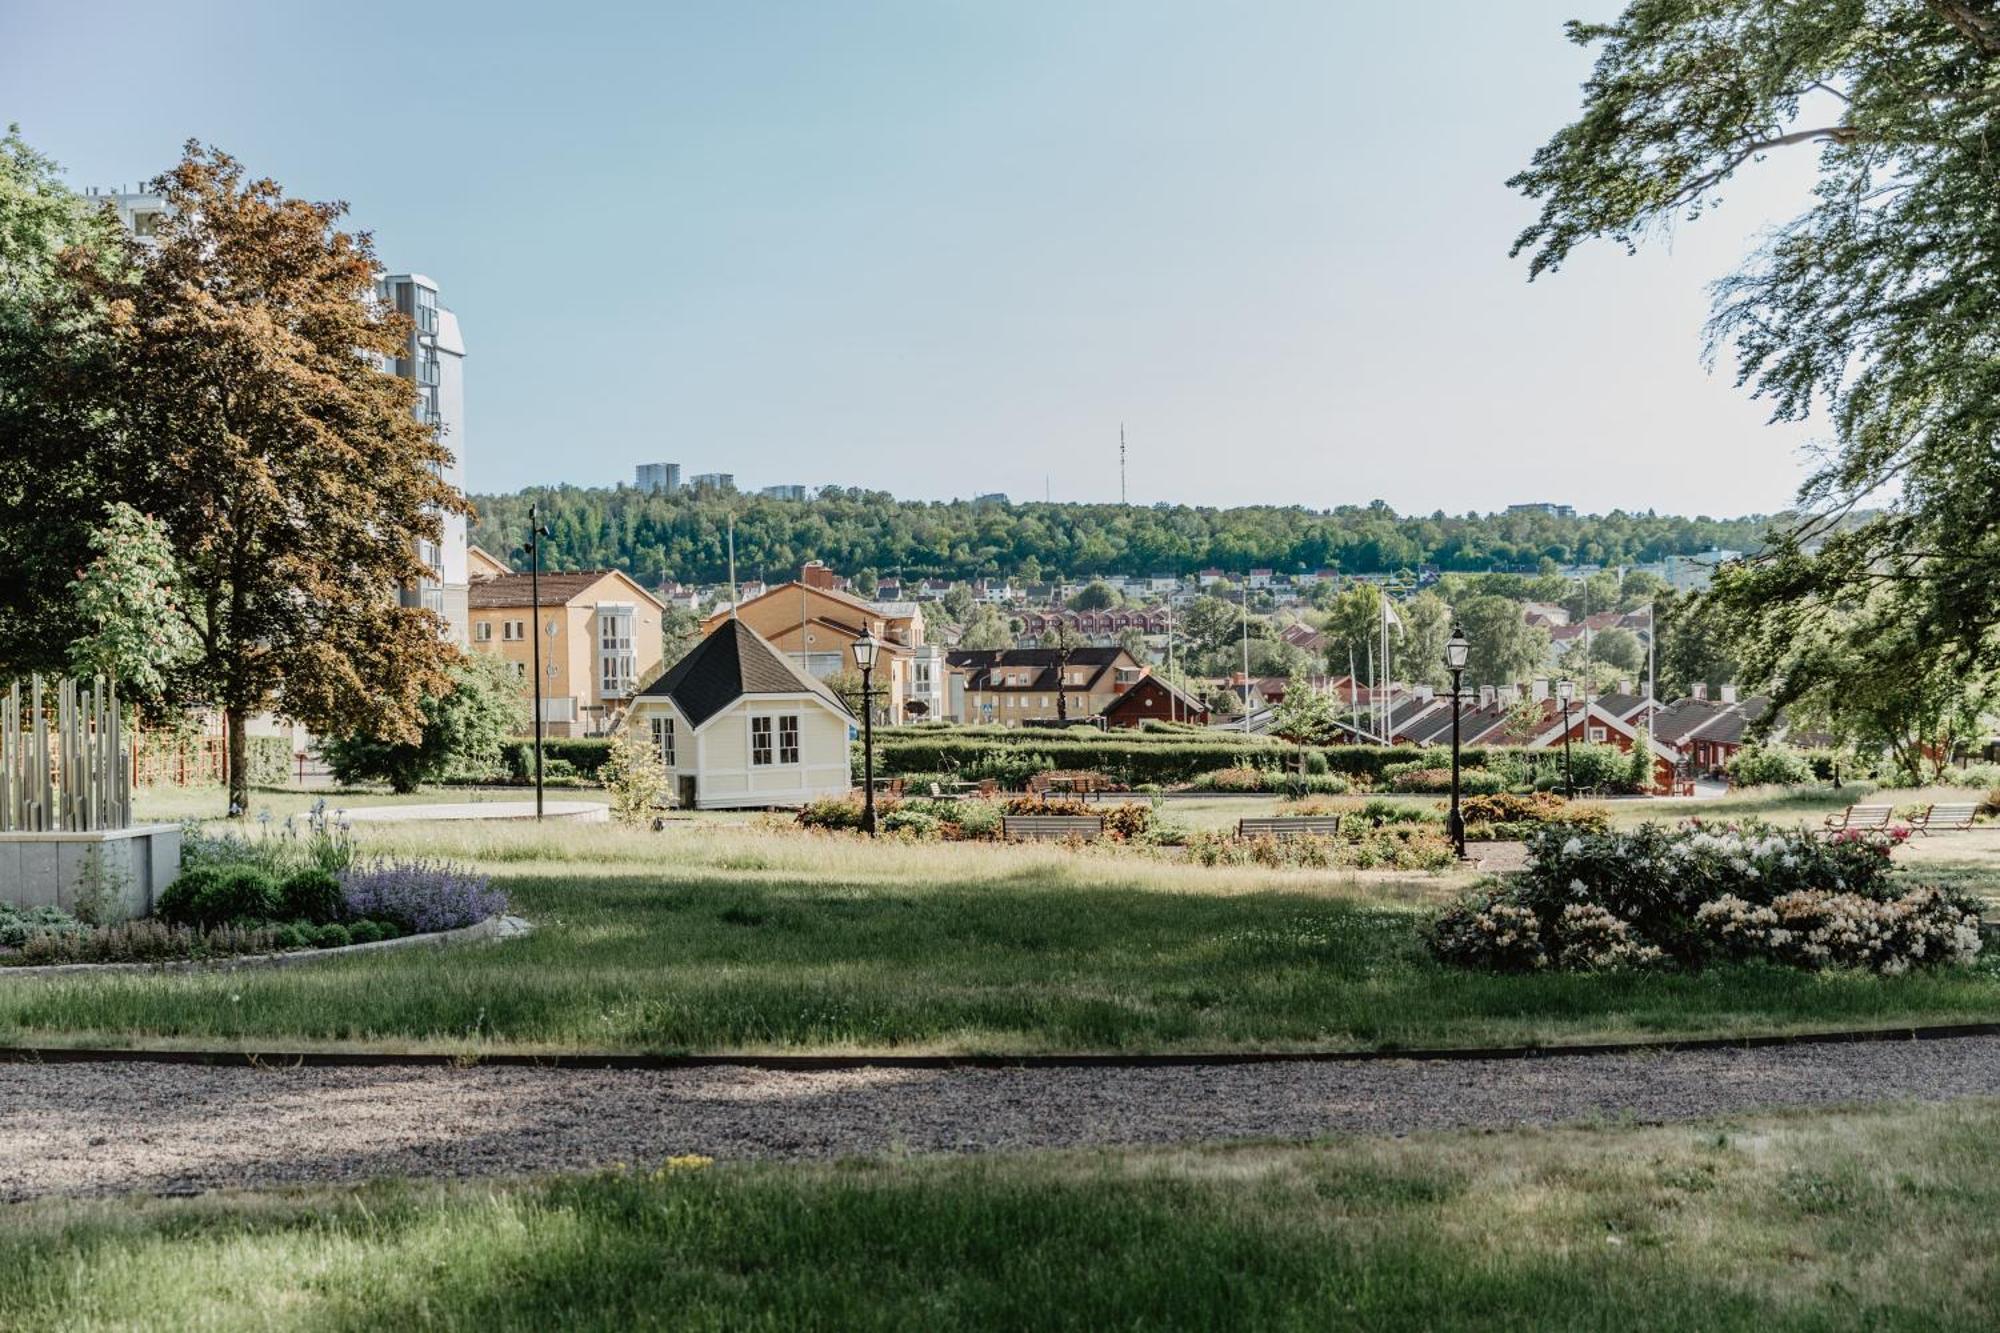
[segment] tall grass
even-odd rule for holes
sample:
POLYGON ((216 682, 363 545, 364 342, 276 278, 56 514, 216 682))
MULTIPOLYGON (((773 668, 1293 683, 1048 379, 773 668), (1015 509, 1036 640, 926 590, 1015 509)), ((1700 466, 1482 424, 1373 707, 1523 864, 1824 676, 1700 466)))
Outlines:
POLYGON ((1584 1129, 1153 1152, 1105 1152, 824 1166, 720 1166, 505 1185, 383 1186, 171 1201, 47 1202, 13 1208, 0 1228, 0 1325, 10 1329, 245 1328, 627 1329, 648 1327, 1605 1329, 1698 1330, 1992 1329, 2000 1319, 2000 1108, 1970 1103, 1841 1115, 1771 1116, 1703 1127, 1584 1129))

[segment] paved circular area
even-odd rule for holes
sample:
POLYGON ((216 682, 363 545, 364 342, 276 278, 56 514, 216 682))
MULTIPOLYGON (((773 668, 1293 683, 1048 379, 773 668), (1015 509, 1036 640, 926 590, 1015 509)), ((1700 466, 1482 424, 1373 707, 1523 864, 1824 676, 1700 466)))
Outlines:
POLYGON ((622 1162, 636 1166, 691 1152, 727 1159, 828 1159, 842 1156, 1130 1145, 1549 1124, 1600 1118, 1672 1121, 1776 1107, 2000 1095, 2000 1037, 1932 1041, 1478 1061, 1318 1063, 1129 1069, 768 1071, 712 1068, 658 1072, 559 1071, 519 1068, 265 1069, 136 1064, 0 1065, 0 1199, 79 1193, 170 1192, 389 1176, 454 1177, 588 1170, 622 1162))
MULTIPOLYGON (((346 808, 343 815, 348 821, 378 823, 481 820, 510 820, 533 819, 535 815, 534 801, 529 800, 363 806, 346 808)), ((544 818, 584 822, 604 822, 609 820, 609 807, 602 803, 583 801, 544 801, 544 818)))

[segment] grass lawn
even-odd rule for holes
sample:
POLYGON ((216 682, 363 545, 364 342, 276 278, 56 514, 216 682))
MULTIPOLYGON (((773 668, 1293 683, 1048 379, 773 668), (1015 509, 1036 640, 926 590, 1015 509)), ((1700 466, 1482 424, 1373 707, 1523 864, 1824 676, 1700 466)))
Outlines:
MULTIPOLYGON (((2000 1020, 2000 974, 1990 968, 1887 978, 1730 966, 1696 974, 1490 976, 1433 965, 1419 943, 1420 911, 1462 889, 1471 876, 1204 868, 1126 851, 1076 852, 1059 847, 883 843, 698 819, 657 834, 602 825, 507 823, 359 827, 366 848, 472 860, 488 868, 538 930, 527 939, 439 952, 410 950, 272 971, 0 980, 0 1043, 243 1046, 264 1049, 331 1044, 385 1049, 492 1050, 1044 1052, 1406 1047, 1777 1032, 1818 1028, 2000 1020)), ((2000 863, 2000 839, 1968 834, 1953 872, 1973 880, 2000 863)))
POLYGON ((0 1327, 23 1330, 153 1327, 416 1327, 479 1330, 652 1327, 1289 1327, 1704 1330, 1989 1329, 2000 1323, 2000 1105, 1972 1102, 1861 1113, 1758 1117, 1698 1127, 1607 1127, 1179 1150, 693 1169, 489 1185, 391 1185, 179 1200, 45 1201, 0 1212, 0 1327))

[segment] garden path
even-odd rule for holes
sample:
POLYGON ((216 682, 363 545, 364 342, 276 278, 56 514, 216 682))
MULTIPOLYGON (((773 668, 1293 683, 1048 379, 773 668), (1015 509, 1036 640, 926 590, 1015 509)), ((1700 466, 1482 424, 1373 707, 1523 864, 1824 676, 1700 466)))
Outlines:
POLYGON ((722 1067, 642 1072, 499 1068, 255 1068, 136 1063, 0 1065, 0 1200, 54 1194, 191 1191, 389 1176, 470 1177, 650 1166, 679 1153, 743 1160, 1183 1143, 1554 1124, 1598 1120, 1677 1121, 1783 1107, 2000 1095, 2000 1037, 1483 1060, 1337 1062, 1126 1068, 768 1071, 722 1067))

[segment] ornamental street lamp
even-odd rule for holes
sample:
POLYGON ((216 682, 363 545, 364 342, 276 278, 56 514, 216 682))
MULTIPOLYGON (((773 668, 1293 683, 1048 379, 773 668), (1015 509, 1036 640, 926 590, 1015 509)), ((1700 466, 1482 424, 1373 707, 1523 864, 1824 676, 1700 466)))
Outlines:
POLYGON ((863 634, 851 646, 854 660, 862 675, 863 728, 864 738, 864 804, 863 827, 869 837, 877 836, 873 779, 872 726, 872 707, 874 692, 871 687, 873 670, 880 645, 865 628, 863 634))
POLYGON ((1461 741, 1460 718, 1462 695, 1462 679, 1469 658, 1470 644, 1461 630, 1455 626, 1451 637, 1445 647, 1445 665, 1452 678, 1452 753, 1450 802, 1448 822, 1449 835, 1459 859, 1465 859, 1465 828, 1461 810, 1461 741))
POLYGON ((549 527, 539 521, 539 505, 531 505, 529 537, 524 547, 531 560, 531 656, 532 660, 535 796, 535 816, 538 821, 543 818, 544 794, 543 739, 544 733, 543 685, 540 647, 541 631, 539 597, 539 571, 541 542, 551 535, 549 527))
POLYGON ((1574 682, 1565 677, 1556 683, 1557 696, 1562 706, 1563 724, 1563 739, 1566 799, 1574 800, 1575 795, 1571 760, 1570 705, 1574 692, 1574 682))

